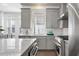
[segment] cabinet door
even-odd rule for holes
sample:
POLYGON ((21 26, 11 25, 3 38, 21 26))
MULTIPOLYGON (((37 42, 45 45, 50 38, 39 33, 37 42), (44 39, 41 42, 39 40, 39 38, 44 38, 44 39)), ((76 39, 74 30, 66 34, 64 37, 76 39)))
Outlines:
POLYGON ((54 46, 56 46, 54 42, 53 41, 54 38, 52 37, 48 37, 47 40, 47 49, 56 49, 56 47, 54 46))
POLYGON ((58 23, 57 19, 59 15, 58 10, 54 10, 53 8, 47 8, 46 11, 46 28, 58 28, 58 23))
POLYGON ((46 49, 46 39, 42 37, 38 39, 39 41, 38 40, 38 45, 39 49, 46 49))
POLYGON ((3 44, 2 39, 0 39, 0 52, 2 52, 3 47, 2 46, 2 42, 3 44))
POLYGON ((68 56, 68 42, 69 41, 65 40, 65 56, 68 56))
POLYGON ((22 8, 21 11, 21 28, 30 28, 31 16, 31 9, 29 8, 22 8))

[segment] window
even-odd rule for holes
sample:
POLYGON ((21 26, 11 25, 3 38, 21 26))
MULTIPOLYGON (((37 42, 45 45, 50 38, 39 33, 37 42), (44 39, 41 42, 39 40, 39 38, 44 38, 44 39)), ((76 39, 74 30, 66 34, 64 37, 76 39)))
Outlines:
POLYGON ((34 34, 45 34, 46 30, 45 31, 46 27, 46 14, 45 9, 33 9, 32 12, 32 25, 33 23, 32 28, 34 30, 34 34), (34 26, 33 27, 33 25, 34 25, 34 26))
POLYGON ((20 24, 19 21, 21 21, 20 18, 20 13, 12 12, 3 12, 3 18, 4 22, 3 26, 5 31, 4 30, 4 34, 15 34, 15 29, 16 25, 20 24), (18 21, 18 24, 16 24, 16 21, 18 21))

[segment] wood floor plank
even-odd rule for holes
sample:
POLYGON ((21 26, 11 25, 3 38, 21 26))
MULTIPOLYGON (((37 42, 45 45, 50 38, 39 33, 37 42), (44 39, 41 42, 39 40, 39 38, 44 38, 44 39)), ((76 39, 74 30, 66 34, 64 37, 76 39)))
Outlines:
POLYGON ((37 52, 37 56, 57 56, 57 51, 53 50, 42 50, 37 52))

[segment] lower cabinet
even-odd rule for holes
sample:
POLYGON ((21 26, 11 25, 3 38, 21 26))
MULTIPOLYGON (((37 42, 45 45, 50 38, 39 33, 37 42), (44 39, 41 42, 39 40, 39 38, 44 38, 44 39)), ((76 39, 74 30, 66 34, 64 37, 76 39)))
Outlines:
POLYGON ((39 37, 38 40, 38 45, 39 49, 46 49, 46 38, 44 37, 39 37))
POLYGON ((1 52, 3 48, 2 45, 2 39, 0 39, 0 52, 1 52))
POLYGON ((53 40, 54 39, 51 39, 47 38, 47 49, 56 49, 56 46, 53 40))
POLYGON ((68 40, 64 40, 65 42, 65 56, 68 56, 68 40))
POLYGON ((55 49, 56 47, 56 46, 53 40, 54 38, 55 37, 50 37, 46 36, 48 37, 41 37, 37 38, 38 40, 38 44, 39 50, 46 49, 55 49))

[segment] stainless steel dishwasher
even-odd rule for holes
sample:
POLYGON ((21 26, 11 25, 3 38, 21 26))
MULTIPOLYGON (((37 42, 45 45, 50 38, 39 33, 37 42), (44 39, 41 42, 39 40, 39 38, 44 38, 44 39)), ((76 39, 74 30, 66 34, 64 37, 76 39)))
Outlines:
POLYGON ((36 56, 38 50, 38 46, 36 41, 32 46, 31 50, 30 48, 29 56, 36 56))

